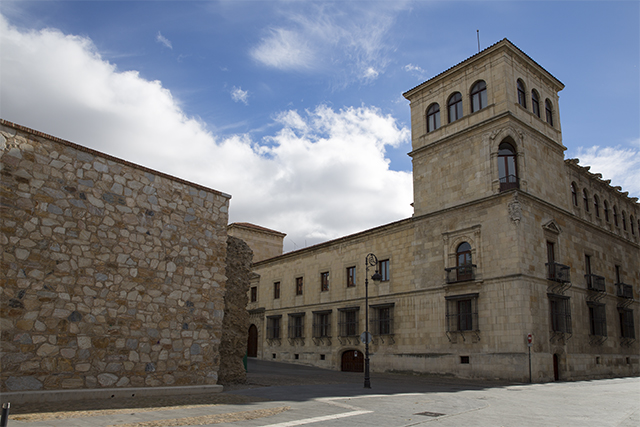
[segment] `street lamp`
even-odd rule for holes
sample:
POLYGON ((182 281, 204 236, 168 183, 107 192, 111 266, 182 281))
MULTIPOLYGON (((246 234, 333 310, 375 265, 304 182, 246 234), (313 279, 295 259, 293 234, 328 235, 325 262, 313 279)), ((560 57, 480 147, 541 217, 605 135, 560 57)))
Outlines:
POLYGON ((369 253, 365 259, 365 331, 364 335, 365 351, 365 365, 364 384, 364 388, 371 388, 370 381, 369 347, 369 343, 371 340, 371 336, 369 332, 369 320, 368 311, 369 307, 368 298, 368 272, 370 266, 376 267, 375 272, 372 276, 371 279, 375 281, 380 281, 382 278, 377 269, 378 261, 377 257, 373 253, 369 253))

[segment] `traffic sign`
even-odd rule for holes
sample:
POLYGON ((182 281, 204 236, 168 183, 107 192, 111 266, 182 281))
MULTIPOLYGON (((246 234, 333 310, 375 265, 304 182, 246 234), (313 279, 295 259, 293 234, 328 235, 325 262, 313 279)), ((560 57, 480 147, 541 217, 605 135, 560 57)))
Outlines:
POLYGON ((371 343, 373 338, 372 339, 372 334, 369 332, 363 332, 360 336, 360 338, 361 342, 367 344, 367 343, 371 343))

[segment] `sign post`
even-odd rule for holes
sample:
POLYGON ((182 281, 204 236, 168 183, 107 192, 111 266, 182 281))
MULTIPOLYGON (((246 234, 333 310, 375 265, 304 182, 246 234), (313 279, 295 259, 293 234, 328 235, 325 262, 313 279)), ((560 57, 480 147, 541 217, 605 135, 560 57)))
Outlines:
POLYGON ((528 333, 527 337, 528 347, 528 351, 529 371, 529 382, 532 383, 532 379, 531 360, 531 354, 532 338, 532 334, 530 333, 528 333))

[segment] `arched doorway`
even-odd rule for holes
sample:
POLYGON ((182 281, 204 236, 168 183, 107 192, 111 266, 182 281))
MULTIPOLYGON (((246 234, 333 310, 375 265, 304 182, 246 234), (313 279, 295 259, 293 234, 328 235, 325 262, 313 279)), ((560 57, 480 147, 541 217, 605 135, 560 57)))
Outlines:
POLYGON ((248 340, 247 353, 248 357, 257 357, 258 345, 258 331, 256 325, 252 324, 249 329, 248 334, 248 340))
POLYGON ((364 372, 364 355, 361 351, 355 350, 349 350, 342 353, 341 369, 342 371, 355 372, 364 372))
POLYGON ((554 377, 554 381, 558 381, 559 379, 559 359, 557 354, 554 354, 553 357, 553 363, 554 377))

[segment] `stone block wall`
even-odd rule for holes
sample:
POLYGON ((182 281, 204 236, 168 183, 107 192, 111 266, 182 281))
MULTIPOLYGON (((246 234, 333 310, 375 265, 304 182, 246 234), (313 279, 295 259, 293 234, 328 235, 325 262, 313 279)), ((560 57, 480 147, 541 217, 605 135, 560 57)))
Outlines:
POLYGON ((217 384, 219 369, 219 347, 224 309, 226 238, 229 196, 2 120, 0 124, 0 234, 2 283, 0 290, 1 346, 0 384, 3 392, 12 391, 217 384))

